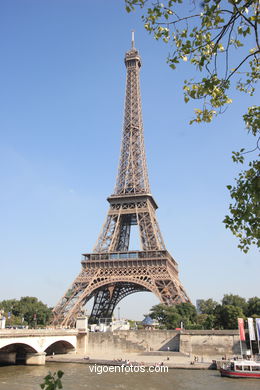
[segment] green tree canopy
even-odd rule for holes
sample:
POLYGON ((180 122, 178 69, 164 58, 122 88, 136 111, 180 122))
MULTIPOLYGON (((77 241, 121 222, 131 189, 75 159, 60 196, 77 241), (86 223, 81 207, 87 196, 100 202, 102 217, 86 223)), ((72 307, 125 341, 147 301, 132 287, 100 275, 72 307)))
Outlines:
MULTIPOLYGON (((186 103, 192 100, 198 101, 199 107, 195 109, 194 116, 190 123, 210 122, 214 117, 224 112, 228 105, 232 103, 230 95, 231 85, 235 86, 237 90, 252 96, 255 92, 256 84, 260 76, 260 47, 258 31, 260 20, 260 5, 259 0, 193 0, 189 2, 181 0, 167 0, 163 2, 156 0, 125 0, 127 13, 132 11, 139 6, 143 11, 142 19, 146 30, 157 39, 170 44, 172 50, 167 59, 169 65, 173 70, 180 64, 187 62, 196 67, 198 78, 183 81, 184 99, 186 103)), ((237 163, 244 163, 245 155, 249 153, 252 158, 247 169, 241 172, 234 186, 227 186, 233 202, 229 207, 230 214, 225 217, 224 221, 225 225, 239 240, 239 248, 246 253, 252 244, 260 245, 260 229, 257 220, 260 214, 259 210, 260 192, 260 164, 256 157, 259 151, 260 115, 260 106, 251 106, 246 111, 243 117, 247 131, 256 138, 255 147, 251 150, 242 149, 237 152, 233 152, 233 160, 237 163)))
POLYGON ((178 312, 182 319, 182 321, 191 324, 195 323, 197 319, 197 313, 196 309, 194 305, 190 303, 181 303, 176 306, 176 308, 178 312))
POLYGON ((189 303, 182 303, 175 306, 167 306, 163 304, 159 304, 152 307, 149 315, 153 318, 158 320, 160 324, 164 326, 168 329, 180 328, 181 322, 188 328, 195 324, 197 319, 197 314, 195 306, 189 303))
POLYGON ((199 305, 199 311, 203 314, 209 314, 207 315, 213 314, 215 309, 218 304, 217 302, 212 299, 209 299, 205 300, 200 300, 199 305))
POLYGON ((256 297, 251 297, 253 298, 248 299, 247 304, 247 310, 246 314, 248 317, 255 316, 260 318, 260 298, 256 297))
POLYGON ((185 329, 237 329, 238 325, 237 318, 256 317, 260 317, 260 298, 256 297, 249 298, 248 300, 238 295, 232 294, 225 294, 220 304, 211 298, 206 300, 201 300, 199 304, 198 310, 200 314, 197 314, 195 307, 190 303, 182 303, 175 306, 168 306, 161 304, 153 306, 150 311, 150 316, 157 319, 159 323, 168 329, 178 328, 183 323, 185 329))
POLYGON ((207 329, 212 329, 214 328, 216 323, 216 319, 214 314, 199 314, 197 318, 197 320, 198 328, 207 329))
POLYGON ((30 326, 41 325, 43 326, 49 323, 52 313, 50 308, 46 305, 34 297, 30 297, 26 296, 28 297, 23 297, 19 300, 12 299, 10 300, 5 300, 0 303, 0 309, 4 310, 5 316, 7 316, 10 311, 11 315, 11 319, 10 323, 15 324, 19 324, 24 323, 30 326), (16 321, 12 321, 14 316, 16 321))
POLYGON ((230 305, 241 308, 244 313, 246 313, 247 309, 247 303, 245 298, 238 296, 240 295, 229 294, 225 294, 223 297, 222 301, 222 305, 230 305))
POLYGON ((237 329, 238 325, 238 318, 242 318, 243 316, 243 311, 241 307, 230 305, 219 305, 216 309, 215 314, 216 318, 215 323, 219 328, 228 329, 237 329))
POLYGON ((152 307, 150 313, 151 318, 156 319, 160 322, 159 323, 168 329, 172 329, 178 327, 180 327, 181 319, 181 318, 176 309, 176 306, 168 306, 161 304, 159 304, 152 307))

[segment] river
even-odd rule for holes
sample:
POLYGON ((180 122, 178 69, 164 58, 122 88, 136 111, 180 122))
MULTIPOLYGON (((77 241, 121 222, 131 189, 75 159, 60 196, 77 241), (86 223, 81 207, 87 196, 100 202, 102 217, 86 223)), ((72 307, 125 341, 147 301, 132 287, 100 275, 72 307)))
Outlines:
POLYGON ((50 363, 45 366, 10 366, 0 367, 0 390, 39 390, 44 377, 49 371, 53 372, 59 370, 64 371, 64 376, 62 381, 64 390, 102 390, 106 389, 113 390, 194 390, 237 390, 241 388, 244 390, 260 390, 260 381, 252 379, 238 379, 222 378, 217 371, 209 370, 191 370, 169 369, 168 373, 150 373, 146 372, 132 373, 106 373, 98 374, 90 371, 90 367, 86 364, 64 363, 50 363))

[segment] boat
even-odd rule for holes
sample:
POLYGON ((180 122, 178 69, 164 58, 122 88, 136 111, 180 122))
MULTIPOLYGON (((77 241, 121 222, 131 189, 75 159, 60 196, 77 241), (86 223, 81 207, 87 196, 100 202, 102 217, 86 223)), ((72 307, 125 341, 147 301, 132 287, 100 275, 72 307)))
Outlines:
POLYGON ((223 364, 223 366, 219 368, 221 375, 221 376, 225 377, 236 378, 247 378, 260 379, 260 361, 246 360, 232 360, 228 362, 223 364))

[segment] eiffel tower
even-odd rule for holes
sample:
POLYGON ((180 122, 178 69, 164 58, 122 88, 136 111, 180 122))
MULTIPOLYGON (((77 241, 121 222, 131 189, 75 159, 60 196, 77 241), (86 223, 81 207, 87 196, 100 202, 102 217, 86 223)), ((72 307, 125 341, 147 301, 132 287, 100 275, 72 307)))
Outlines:
POLYGON ((81 271, 60 301, 53 310, 54 317, 53 324, 63 326, 74 326, 77 317, 81 312, 87 301, 94 297, 94 303, 89 321, 95 322, 102 318, 110 319, 116 306, 127 295, 143 291, 153 292, 166 306, 190 301, 181 284, 178 277, 178 265, 166 249, 156 218, 155 212, 158 207, 150 191, 144 143, 139 75, 141 60, 139 53, 134 45, 134 36, 132 32, 132 47, 125 55, 125 62, 127 74, 123 134, 119 167, 114 194, 107 198, 110 205, 107 217, 92 253, 83 254, 82 267, 81 271), (138 225, 140 238, 141 250, 129 251, 130 233, 132 225, 138 225))

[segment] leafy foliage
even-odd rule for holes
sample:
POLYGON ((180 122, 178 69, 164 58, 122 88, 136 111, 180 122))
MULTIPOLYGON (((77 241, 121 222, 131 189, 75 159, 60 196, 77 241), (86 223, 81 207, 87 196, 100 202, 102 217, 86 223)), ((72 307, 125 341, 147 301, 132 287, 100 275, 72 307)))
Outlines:
MULTIPOLYGON (((260 51, 257 28, 260 21, 259 10, 259 0, 248 1, 244 0, 218 0, 190 1, 190 10, 183 0, 168 0, 163 3, 159 1, 137 0, 125 0, 127 12, 131 12, 137 5, 146 11, 142 17, 145 29, 154 35, 154 39, 161 40, 167 43, 170 41, 175 50, 168 56, 168 63, 173 70, 180 63, 189 62, 200 71, 205 71, 205 76, 197 82, 193 80, 185 83, 184 89, 186 102, 191 99, 203 99, 203 105, 202 112, 205 117, 217 115, 224 106, 233 102, 227 95, 230 85, 230 79, 235 75, 239 75, 237 82, 237 88, 252 95, 255 91, 255 84, 259 79, 259 56, 260 51), (240 49, 241 57, 238 63, 230 63, 235 58, 230 55, 233 49, 245 47, 245 51, 240 49), (246 65, 246 71, 241 73, 240 68, 246 65)), ((197 112, 194 121, 198 122, 202 120, 197 112)))
POLYGON ((238 295, 229 294, 225 294, 222 300, 222 305, 224 306, 228 305, 237 307, 241 308, 242 311, 246 313, 247 311, 247 303, 245 298, 241 297, 238 295))
POLYGON ((197 314, 196 309, 191 303, 185 303, 174 306, 168 306, 161 304, 156 305, 151 308, 150 315, 153 318, 157 319, 161 325, 167 329, 172 329, 180 327, 182 321, 184 325, 185 329, 237 329, 237 317, 246 318, 246 316, 260 317, 260 298, 256 297, 251 298, 246 301, 246 299, 237 295, 229 294, 225 294, 220 304, 212 299, 200 300, 198 307, 198 312, 201 314, 197 314))
MULTIPOLYGON (((126 9, 129 13, 139 6, 144 12, 142 19, 146 30, 156 39, 170 44, 173 50, 169 55, 167 61, 170 67, 174 70, 180 64, 188 62, 195 67, 201 77, 197 80, 193 79, 183 81, 184 99, 186 103, 192 99, 201 103, 201 107, 195 109, 195 116, 189 123, 211 122, 214 117, 224 112, 233 99, 229 95, 231 83, 235 85, 238 91, 246 93, 252 96, 255 92, 256 85, 260 77, 260 47, 258 33, 258 28, 260 21, 260 5, 259 0, 207 0, 201 1, 191 0, 188 7, 185 0, 167 0, 163 3, 157 0, 125 0, 126 9), (238 55, 233 55, 235 49, 238 55)), ((256 226, 256 219, 259 206, 259 173, 259 162, 254 160, 249 163, 249 168, 240 174, 236 182, 236 186, 228 186, 233 203, 229 208, 231 215, 225 217, 224 221, 225 225, 239 240, 239 248, 246 252, 253 243, 260 247, 259 230, 256 226)), ((260 111, 260 106, 250 106, 243 117, 248 133, 258 138, 254 150, 247 151, 233 152, 233 161, 243 163, 245 154, 259 151, 260 111)))
MULTIPOLYGON (((260 210, 260 161, 255 160, 249 163, 249 169, 246 170, 239 173, 235 186, 228 185, 227 187, 230 191, 231 197, 235 202, 234 204, 230 204, 229 208, 231 215, 226 215, 224 220, 225 226, 231 230, 233 234, 239 238, 240 244, 237 246, 246 253, 249 249, 251 244, 255 244, 260 248, 260 228, 259 224, 260 210)), ((239 159, 239 154, 235 157, 239 159)))
POLYGON ((52 374, 51 375, 51 371, 44 379, 44 383, 40 384, 41 389, 48 390, 52 390, 61 389, 63 388, 62 384, 61 379, 64 373, 60 370, 57 371, 52 374))
POLYGON ((216 318, 215 317, 213 314, 201 314, 199 315, 198 316, 198 321, 197 319, 198 328, 201 329, 211 329, 215 327, 216 318))
POLYGON ((7 318, 9 313, 11 313, 11 318, 7 321, 7 325, 17 325, 22 323, 31 327, 35 327, 36 324, 44 326, 49 323, 52 313, 50 308, 49 308, 35 297, 23 297, 19 300, 13 299, 0 302, 0 309, 4 310, 4 314, 7 318))
POLYGON ((243 318, 244 314, 242 308, 238 306, 228 305, 219 305, 216 307, 215 314, 215 326, 225 329, 236 329, 237 327, 237 319, 239 318, 243 318))
POLYGON ((198 309, 200 313, 210 315, 214 313, 215 309, 218 304, 217 302, 212 299, 207 299, 209 300, 200 300, 199 304, 198 305, 198 309))
POLYGON ((188 303, 182 303, 175 306, 167 306, 162 304, 156 305, 151 308, 150 316, 153 318, 158 320, 166 329, 170 329, 180 327, 182 321, 188 329, 189 328, 196 324, 197 316, 196 308, 192 304, 188 303))
POLYGON ((247 316, 251 316, 256 317, 260 316, 260 298, 257 297, 253 297, 249 299, 247 303, 247 316))

